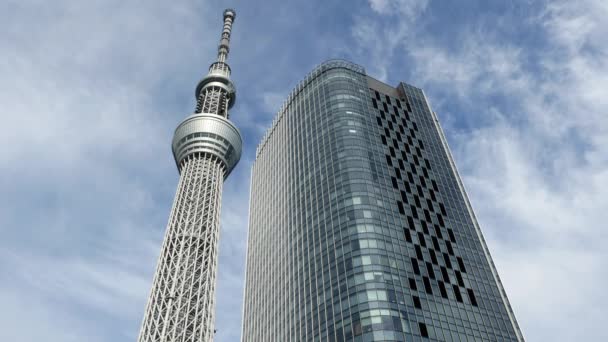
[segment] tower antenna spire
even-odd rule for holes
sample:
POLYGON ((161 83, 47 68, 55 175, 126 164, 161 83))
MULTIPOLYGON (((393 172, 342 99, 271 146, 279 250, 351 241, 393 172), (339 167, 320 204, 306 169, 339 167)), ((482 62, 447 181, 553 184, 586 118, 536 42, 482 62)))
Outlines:
POLYGON ((228 111, 234 104, 236 97, 236 90, 230 78, 231 70, 229 66, 226 62, 230 49, 230 41, 232 26, 236 16, 235 10, 231 9, 226 9, 223 14, 224 23, 218 48, 217 60, 210 65, 208 75, 202 79, 196 87, 195 96, 197 100, 196 113, 206 113, 219 115, 228 118, 228 111))
POLYGON ((182 121, 175 131, 172 143, 172 151, 180 174, 180 178, 168 225, 139 336, 139 342, 212 342, 214 337, 215 293, 218 260, 218 246, 220 231, 219 221, 223 183, 240 159, 242 148, 242 138, 237 128, 228 119, 228 110, 235 104, 236 90, 230 78, 231 69, 226 62, 228 56, 231 32, 236 13, 233 9, 226 9, 223 14, 223 28, 218 49, 217 60, 210 65, 208 74, 199 82, 195 90, 196 106, 194 113, 182 121))
POLYGON ((229 49, 230 43, 230 39, 231 35, 232 25, 236 16, 236 12, 232 9, 226 9, 223 14, 224 22, 223 30, 221 34, 220 43, 218 47, 218 51, 217 62, 225 62, 228 56, 230 48, 229 49))

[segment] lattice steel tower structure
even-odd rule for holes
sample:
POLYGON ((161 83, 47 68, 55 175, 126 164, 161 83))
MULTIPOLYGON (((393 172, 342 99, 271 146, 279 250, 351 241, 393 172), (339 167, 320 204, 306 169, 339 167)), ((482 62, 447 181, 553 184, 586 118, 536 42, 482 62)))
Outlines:
POLYGON ((172 143, 173 154, 180 174, 180 178, 140 333, 138 342, 203 342, 212 341, 214 332, 215 288, 217 270, 220 208, 223 182, 240 159, 242 147, 242 140, 239 131, 228 119, 228 111, 235 103, 235 88, 230 78, 230 68, 226 62, 228 56, 231 30, 236 13, 233 9, 226 9, 223 14, 224 24, 218 49, 217 60, 210 66, 208 75, 198 83, 195 93, 197 101, 195 113, 184 120, 176 129, 172 143))

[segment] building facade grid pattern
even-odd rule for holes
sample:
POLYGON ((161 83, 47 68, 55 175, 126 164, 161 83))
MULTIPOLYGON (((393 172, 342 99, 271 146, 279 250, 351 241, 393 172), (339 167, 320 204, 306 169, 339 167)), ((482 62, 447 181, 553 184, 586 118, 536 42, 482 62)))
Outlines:
POLYGON ((476 341, 523 341, 500 292, 502 288, 492 272, 493 265, 482 251, 483 247, 466 206, 466 195, 461 191, 432 114, 421 90, 404 84, 386 94, 369 87, 374 85, 361 67, 342 61, 330 61, 315 69, 292 93, 260 145, 252 171, 250 222, 242 341, 476 341))

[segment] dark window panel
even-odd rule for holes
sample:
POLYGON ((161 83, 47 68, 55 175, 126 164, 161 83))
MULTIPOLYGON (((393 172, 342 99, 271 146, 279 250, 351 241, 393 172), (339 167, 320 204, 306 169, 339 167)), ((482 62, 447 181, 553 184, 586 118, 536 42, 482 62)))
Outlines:
POLYGON ((450 242, 448 241, 445 242, 447 250, 450 255, 454 256, 454 251, 450 242))
POLYGON ((448 299, 448 295, 444 284, 442 281, 438 281, 438 284, 440 291, 442 297, 448 299))
POLYGON ((413 218, 410 216, 407 217, 408 224, 410 229, 414 230, 415 228, 415 226, 413 218))
POLYGON ((417 210, 415 206, 411 205, 410 208, 412 212, 412 216, 416 219, 418 219, 419 218, 417 210))
POLYGON ((461 273, 459 271, 455 271, 456 276, 458 284, 458 285, 463 287, 465 286, 464 283, 461 273))
POLYGON ((399 213, 403 215, 405 215, 405 210, 402 202, 401 201, 397 201, 399 213))
POLYGON ((436 215, 440 226, 443 227, 445 227, 445 224, 443 218, 441 214, 437 213, 436 215))
POLYGON ((426 242, 424 236, 421 232, 416 233, 418 234, 418 238, 420 242, 421 246, 426 247, 426 242))
POLYGON ((442 203, 439 203, 440 210, 443 215, 446 216, 447 216, 447 213, 445 207, 442 203))
POLYGON ((450 282, 449 274, 448 273, 446 268, 442 266, 443 267, 440 267, 441 272, 443 279, 443 281, 449 284, 450 282))
POLYGON ((443 237, 440 227, 438 225, 434 225, 434 227, 435 233, 438 238, 443 239, 443 237))
POLYGON ((449 237, 451 242, 456 243, 455 235, 452 229, 447 229, 449 237))
POLYGON ((409 282, 410 289, 417 291, 415 290, 417 290, 417 286, 415 280, 412 278, 408 278, 409 282))
POLYGON ((438 262, 435 251, 431 249, 430 248, 429 252, 431 259, 432 263, 436 265, 438 265, 438 262))
POLYGON ((463 301, 459 287, 456 285, 452 285, 453 290, 457 301, 462 303, 463 301))
POLYGON ((440 192, 439 191, 437 184, 435 180, 432 180, 432 184, 433 188, 436 192, 440 192))
POLYGON ((401 198, 404 203, 408 203, 407 195, 405 191, 401 190, 400 192, 401 198))
POLYGON ((417 259, 422 261, 424 260, 422 251, 420 246, 419 245, 415 245, 415 250, 417 259))
POLYGON ((473 306, 478 306, 476 299, 476 298, 472 289, 467 289, 467 291, 469 298, 470 301, 473 306))
POLYGON ((459 266, 460 271, 464 273, 466 273, 466 271, 464 263, 462 258, 461 257, 457 257, 457 261, 459 266))
POLYGON ((426 293, 431 295, 433 294, 432 289, 429 278, 425 276, 423 276, 423 281, 426 293))
POLYGON ((392 160, 390 156, 388 155, 386 155, 386 161, 389 166, 390 166, 394 165, 392 164, 392 160))
POLYGON ((405 238, 407 242, 412 243, 412 239, 411 234, 410 235, 409 229, 404 228, 404 232, 405 238))
POLYGON ((412 296, 413 301, 414 305, 415 308, 419 309, 423 308, 421 306, 421 302, 419 297, 417 296, 412 296))
POLYGON ((415 258, 411 258, 411 261, 414 273, 417 275, 420 275, 420 270, 416 259, 415 258))
POLYGON ((419 194, 423 194, 423 190, 421 186, 420 185, 416 185, 417 191, 419 194))
POLYGON ((446 265, 446 267, 450 268, 451 269, 452 269, 452 265, 448 254, 447 253, 443 253, 444 261, 446 265))
POLYGON ((429 337, 427 329, 426 324, 419 322, 419 327, 421 336, 425 338, 427 338, 429 337))
POLYGON ((427 262, 426 261, 427 272, 428 274, 431 279, 435 279, 435 274, 431 263, 427 262))
POLYGON ((432 222, 432 221, 429 211, 425 209, 424 212, 425 217, 428 222, 432 222))
POLYGON ((425 165, 428 170, 432 170, 429 160, 425 158, 424 161, 425 165))
POLYGON ((432 237, 433 246, 434 248, 437 252, 441 252, 441 249, 437 238, 436 237, 432 237))
POLYGON ((426 221, 421 221, 421 225, 424 233, 425 234, 429 235, 428 225, 427 225, 426 221))

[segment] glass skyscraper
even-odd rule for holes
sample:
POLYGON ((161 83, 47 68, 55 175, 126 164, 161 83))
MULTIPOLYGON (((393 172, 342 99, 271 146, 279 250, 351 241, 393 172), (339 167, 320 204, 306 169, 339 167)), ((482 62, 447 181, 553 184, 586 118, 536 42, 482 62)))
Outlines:
POLYGON ((402 83, 395 88, 367 76, 362 67, 345 61, 328 61, 315 68, 291 93, 258 148, 252 174, 246 282, 242 342, 302 341, 524 341, 464 190, 437 118, 421 89, 402 83))

